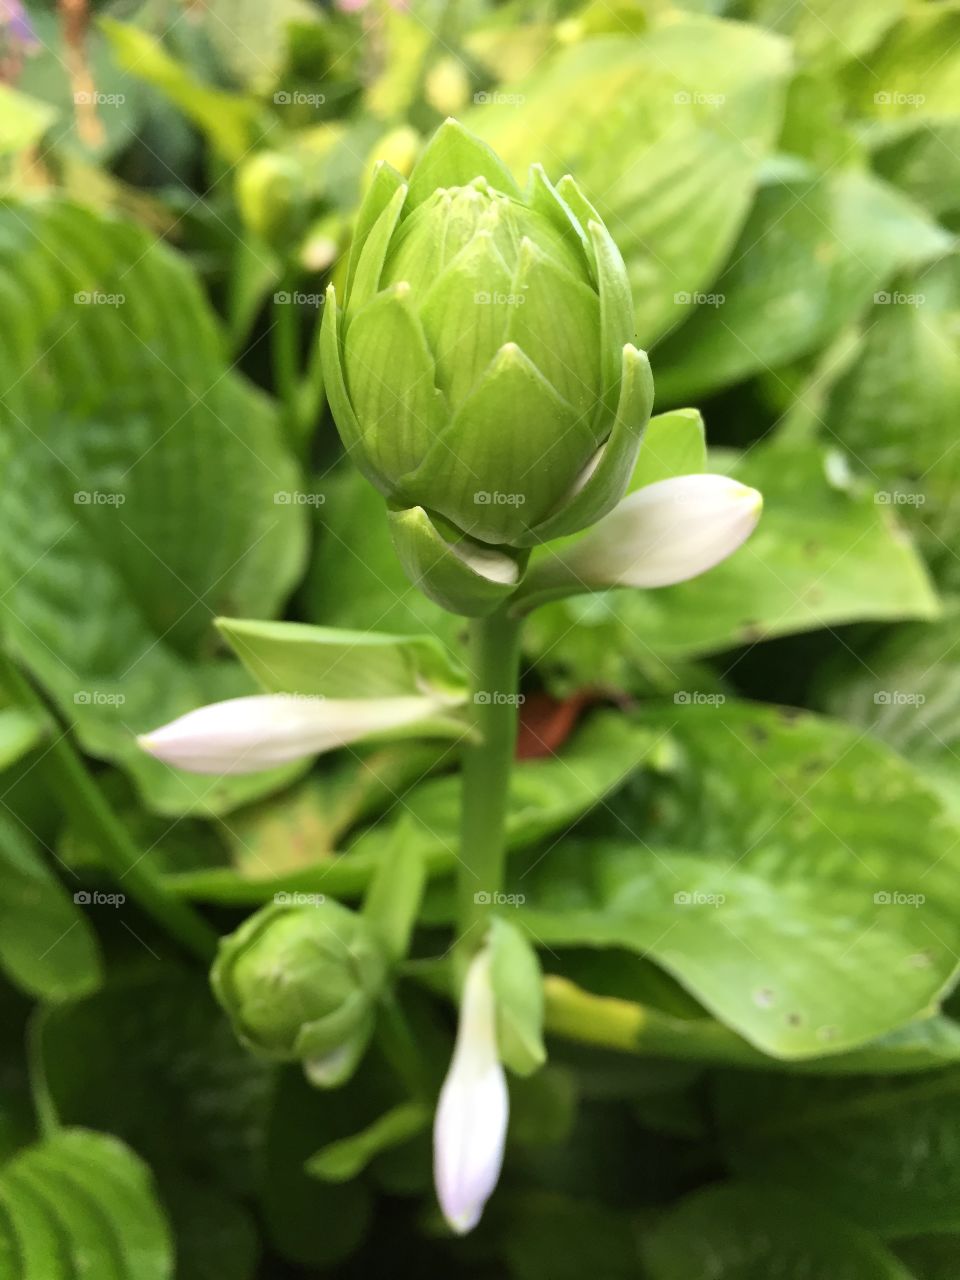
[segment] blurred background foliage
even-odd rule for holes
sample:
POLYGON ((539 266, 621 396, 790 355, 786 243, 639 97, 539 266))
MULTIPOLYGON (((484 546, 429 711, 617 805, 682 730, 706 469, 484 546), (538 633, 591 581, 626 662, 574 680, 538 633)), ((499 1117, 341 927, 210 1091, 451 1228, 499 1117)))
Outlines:
MULTIPOLYGON (((9 690, 0 711, 0 959, 5 1035, 0 1110, 0 1276, 29 1279, 332 1276, 457 1273, 517 1280, 644 1276, 652 1280, 954 1280, 960 1272, 960 1034, 952 992, 960 953, 960 449, 960 4, 909 0, 408 0, 154 0, 0 2, 0 451, 0 621, 6 650, 53 708, 54 720, 9 690), (368 1129, 403 1093, 377 1053, 334 1095, 255 1062, 235 1043, 200 974, 143 913, 96 904, 114 889, 96 838, 62 811, 45 769, 66 727, 94 766, 99 788, 169 890, 227 929, 280 889, 357 896, 406 823, 433 874, 417 951, 427 958, 445 947, 456 836, 456 780, 446 745, 343 752, 315 767, 216 780, 179 774, 136 751, 134 736, 199 704, 254 688, 211 624, 218 614, 460 639, 460 624, 407 585, 389 544, 381 499, 345 464, 323 401, 316 342, 324 285, 343 269, 353 213, 378 158, 408 172, 426 135, 451 113, 492 144, 522 180, 530 162, 578 177, 624 252, 662 414, 694 405, 645 456, 663 475, 728 470, 765 493, 766 513, 753 541, 703 579, 650 593, 611 592, 546 606, 526 632, 525 760, 517 767, 509 826, 519 916, 543 950, 551 1062, 516 1088, 505 1180, 479 1232, 454 1246, 439 1228, 423 1126, 368 1129), (358 1134, 345 1162, 311 1155, 358 1134)), ((451 1020, 414 962, 401 994, 429 1071, 447 1060, 451 1020)))

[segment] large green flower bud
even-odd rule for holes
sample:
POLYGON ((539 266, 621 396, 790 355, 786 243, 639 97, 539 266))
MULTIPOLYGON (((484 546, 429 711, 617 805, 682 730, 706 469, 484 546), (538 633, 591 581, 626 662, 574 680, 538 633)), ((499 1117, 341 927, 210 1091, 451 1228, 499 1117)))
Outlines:
POLYGON ((315 906, 270 905, 250 917, 232 934, 223 939, 211 975, 214 991, 230 1018, 239 1039, 257 1054, 278 1061, 302 1061, 310 1080, 328 1087, 342 1082, 351 1074, 367 1045, 374 1025, 376 1004, 387 975, 387 963, 380 944, 364 918, 337 903, 320 899, 315 906))
POLYGON ((525 559, 523 549, 590 525, 615 506, 627 487, 652 401, 652 382, 646 356, 629 344, 634 330, 632 299, 621 257, 599 216, 569 176, 554 187, 535 165, 525 194, 490 149, 449 120, 428 145, 407 182, 387 166, 379 168, 359 213, 341 309, 330 291, 324 321, 324 369, 332 408, 347 451, 392 504, 395 542, 409 572, 435 599, 460 612, 484 613, 516 587, 525 559))

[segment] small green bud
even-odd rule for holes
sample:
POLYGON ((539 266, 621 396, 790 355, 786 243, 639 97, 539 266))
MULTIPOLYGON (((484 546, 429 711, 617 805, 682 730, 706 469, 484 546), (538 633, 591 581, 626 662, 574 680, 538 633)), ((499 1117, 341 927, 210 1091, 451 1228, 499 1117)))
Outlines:
POLYGON ((375 1006, 387 976, 387 961, 376 935, 364 918, 333 901, 321 900, 314 906, 271 905, 254 914, 222 942, 211 974, 214 992, 229 1016, 239 1039, 257 1054, 278 1061, 301 1061, 312 1082, 327 1086, 341 1083, 351 1074, 366 1047, 374 1025, 375 1006))
POLYGON ((266 151, 255 154, 239 169, 236 182, 236 196, 243 222, 261 238, 276 248, 289 247, 287 242, 297 231, 302 221, 305 199, 305 186, 302 166, 291 157, 275 152, 266 151))

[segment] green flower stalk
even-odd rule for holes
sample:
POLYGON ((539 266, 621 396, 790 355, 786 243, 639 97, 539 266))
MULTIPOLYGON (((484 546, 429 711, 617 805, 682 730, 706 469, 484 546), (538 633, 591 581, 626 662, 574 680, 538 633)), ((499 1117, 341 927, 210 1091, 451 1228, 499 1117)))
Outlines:
POLYGON ((258 1056, 277 1061, 301 1061, 311 1082, 327 1088, 341 1083, 351 1075, 366 1048, 374 1028, 376 1005, 387 978, 387 962, 379 940, 364 918, 333 901, 320 899, 312 906, 271 905, 251 916, 232 934, 223 939, 211 975, 214 991, 230 1018, 239 1039, 258 1056))
POLYGON ((406 569, 427 594, 454 611, 476 616, 492 612, 520 581, 530 547, 589 526, 614 507, 627 488, 652 402, 652 380, 646 356, 632 345, 633 308, 623 260, 598 215, 570 176, 553 186, 539 166, 533 166, 525 193, 486 145, 449 120, 434 136, 407 181, 387 166, 378 167, 360 212, 340 307, 331 286, 323 324, 323 365, 331 406, 346 449, 390 503, 395 544, 406 569))

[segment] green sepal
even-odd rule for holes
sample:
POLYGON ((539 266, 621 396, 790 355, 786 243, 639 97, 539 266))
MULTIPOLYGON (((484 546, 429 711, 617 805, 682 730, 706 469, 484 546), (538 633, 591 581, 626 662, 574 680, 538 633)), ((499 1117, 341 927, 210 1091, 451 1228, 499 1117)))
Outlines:
MULTIPOLYGON (((603 225, 603 220, 599 213, 587 198, 573 177, 568 174, 562 177, 556 185, 557 194, 571 210, 581 226, 586 232, 591 221, 603 225)), ((596 252, 592 239, 588 236, 587 256, 595 283, 599 290, 599 273, 596 260, 596 252)))
MULTIPOLYGON (((512 292, 525 300, 510 309, 507 340, 515 342, 523 352, 536 351, 540 352, 537 367, 554 389, 574 408, 586 428, 597 418, 597 391, 601 375, 601 337, 600 312, 597 294, 584 280, 576 278, 544 253, 531 239, 523 237, 512 292)), ((595 442, 598 446, 608 433, 604 429, 595 442)))
POLYGON ((500 349, 476 390, 460 406, 415 473, 402 479, 402 488, 455 524, 469 537, 492 544, 518 545, 531 526, 541 521, 553 508, 570 475, 577 474, 596 448, 588 426, 517 345, 510 342, 500 349))
POLYGON ((572 534, 594 523, 614 508, 627 490, 636 464, 642 435, 653 405, 654 391, 652 375, 646 353, 628 344, 623 349, 619 402, 611 433, 575 494, 566 496, 555 514, 533 527, 520 545, 534 545, 572 534))
POLYGON ((476 177, 483 177, 496 189, 518 200, 522 198, 520 188, 504 164, 490 147, 470 133, 455 119, 449 118, 438 128, 414 167, 409 180, 409 196, 411 207, 415 207, 439 188, 447 188, 467 185, 476 177))
MULTIPOLYGON (((402 477, 417 467, 424 457, 425 442, 438 437, 448 421, 445 396, 435 387, 435 364, 419 318, 409 303, 410 291, 408 284, 398 283, 378 294, 349 319, 349 339, 344 348, 344 364, 347 389, 361 429, 362 448, 376 470, 385 476, 402 477)), ((402 481, 391 486, 391 493, 403 492, 402 481)))
POLYGON ((541 164, 533 164, 530 169, 527 193, 527 203, 535 210, 547 218, 576 252, 581 252, 593 271, 593 248, 585 229, 568 203, 549 180, 541 164))
POLYGON ((421 1102, 406 1102, 393 1107, 362 1131, 324 1146, 306 1161, 304 1168, 307 1174, 327 1182, 341 1183, 357 1178, 375 1157, 385 1151, 403 1144, 430 1127, 432 1110, 421 1102))
POLYGON ((542 974, 536 952, 527 935, 498 915, 492 922, 489 935, 491 958, 491 978, 496 1012, 497 1046, 500 1059, 508 1069, 520 1076, 530 1075, 546 1062, 546 1052, 543 1040, 544 999, 542 974))
POLYGON ((363 447, 361 427, 349 397, 344 377, 339 330, 340 320, 334 286, 330 284, 327 290, 321 327, 321 361, 326 394, 341 440, 348 455, 370 483, 386 496, 390 493, 390 483, 372 464, 363 447))
POLYGON ((618 354, 635 337, 635 324, 632 297, 624 263, 618 248, 602 223, 592 219, 588 226, 596 262, 600 300, 600 339, 602 390, 602 399, 608 413, 613 412, 618 404, 622 361, 618 354))
POLYGON ((406 186, 402 185, 396 189, 369 232, 361 246, 349 293, 346 298, 345 309, 348 325, 350 317, 377 293, 391 239, 400 218, 407 192, 406 186))
POLYGON ((423 507, 389 511, 389 527, 397 555, 407 575, 424 594, 452 613, 470 617, 484 616, 494 611, 516 590, 523 569, 516 559, 500 551, 465 539, 451 542, 444 538, 423 507))
POLYGON ((349 254, 344 295, 346 304, 349 300, 354 278, 363 248, 374 225, 397 191, 404 183, 403 176, 385 162, 379 161, 374 168, 369 186, 354 220, 354 231, 349 254))

